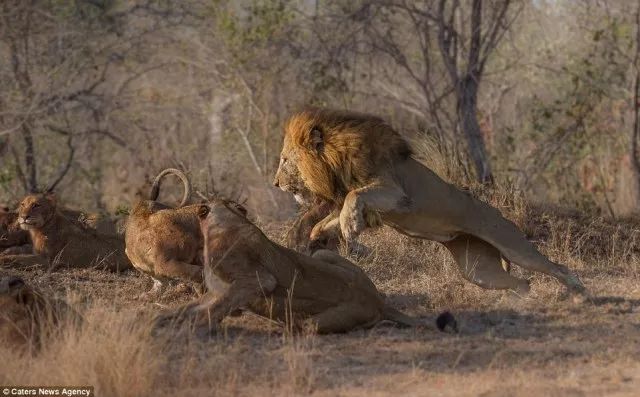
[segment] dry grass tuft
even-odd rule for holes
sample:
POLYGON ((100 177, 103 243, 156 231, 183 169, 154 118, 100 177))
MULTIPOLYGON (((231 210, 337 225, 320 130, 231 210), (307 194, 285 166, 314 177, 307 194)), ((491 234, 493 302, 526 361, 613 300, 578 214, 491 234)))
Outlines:
POLYGON ((159 345, 153 342, 148 336, 143 323, 133 321, 137 318, 133 313, 116 312, 98 306, 85 311, 83 324, 79 327, 63 323, 63 330, 44 342, 41 349, 33 355, 13 351, 10 347, 3 347, 1 355, 7 359, 0 363, 0 384, 93 385, 103 395, 137 396, 147 393, 157 381, 161 367, 165 364, 158 352, 159 345))

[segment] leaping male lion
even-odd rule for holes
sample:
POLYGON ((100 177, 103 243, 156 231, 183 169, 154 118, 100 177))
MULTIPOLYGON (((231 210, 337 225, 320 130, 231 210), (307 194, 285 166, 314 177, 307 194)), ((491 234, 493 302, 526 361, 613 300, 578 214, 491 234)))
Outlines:
MULTIPOLYGON (((222 200, 215 200, 206 205, 202 205, 200 212, 202 231, 204 236, 205 280, 209 292, 196 301, 159 317, 156 326, 174 322, 192 321, 197 329, 207 331, 215 327, 226 317, 244 309, 274 320, 290 321, 289 325, 322 333, 346 332, 358 328, 370 327, 383 320, 389 320, 404 326, 428 326, 386 305, 382 296, 363 270, 331 251, 319 250, 311 257, 281 246, 268 239, 261 230, 246 218, 246 210, 237 204, 222 200), (219 298, 211 291, 222 292, 219 298)), ((446 311, 437 318, 436 324, 441 331, 448 326, 456 330, 455 318, 446 311)))
POLYGON ((305 198, 305 191, 335 204, 337 209, 315 226, 311 233, 312 240, 324 238, 341 232, 347 243, 353 243, 358 235, 367 227, 378 226, 381 222, 408 236, 441 242, 449 249, 465 278, 483 288, 516 290, 521 295, 529 292, 529 281, 513 277, 502 268, 500 256, 527 269, 548 274, 556 278, 573 293, 585 293, 585 289, 577 276, 566 267, 552 262, 539 252, 512 222, 504 218, 498 210, 447 183, 413 157, 408 143, 385 121, 375 116, 345 111, 322 109, 310 109, 293 115, 285 126, 284 144, 274 184, 284 190, 293 193, 298 201, 305 198))

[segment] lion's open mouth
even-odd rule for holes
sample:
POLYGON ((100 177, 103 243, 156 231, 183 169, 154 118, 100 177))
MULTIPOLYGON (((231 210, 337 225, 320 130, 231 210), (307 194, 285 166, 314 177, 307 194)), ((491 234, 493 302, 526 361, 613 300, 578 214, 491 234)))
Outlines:
POLYGON ((299 205, 307 205, 310 203, 300 191, 299 189, 292 185, 285 185, 280 187, 283 191, 293 194, 294 198, 299 205))

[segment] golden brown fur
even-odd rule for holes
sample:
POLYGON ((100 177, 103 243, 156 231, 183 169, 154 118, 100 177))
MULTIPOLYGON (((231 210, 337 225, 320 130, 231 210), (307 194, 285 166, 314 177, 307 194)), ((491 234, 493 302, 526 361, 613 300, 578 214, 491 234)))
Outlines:
MULTIPOLYGON (((18 213, 5 208, 0 208, 0 255, 10 255, 33 254, 33 248, 28 231, 20 228, 18 221, 18 213)), ((91 233, 112 234, 117 234, 116 224, 107 217, 97 213, 87 213, 80 211, 68 209, 60 209, 60 213, 75 224, 91 233)))
POLYGON ((7 208, 4 207, 0 209, 0 254, 11 254, 30 253, 32 249, 28 232, 20 229, 17 223, 18 213, 11 211, 7 208))
POLYGON ((49 299, 35 289, 30 287, 21 279, 17 277, 5 277, 0 280, 0 343, 16 348, 30 347, 37 348, 44 337, 46 337, 67 319, 77 319, 77 314, 63 301, 56 299, 49 299))
POLYGON ((90 232, 94 232, 100 234, 111 235, 119 233, 115 222, 105 215, 98 213, 89 213, 81 211, 68 209, 61 209, 60 213, 74 223, 90 232))
POLYGON ((161 293, 162 282, 168 279, 176 279, 198 283, 202 283, 202 249, 203 239, 200 228, 197 213, 199 205, 183 206, 189 198, 191 189, 187 177, 181 171, 174 169, 166 169, 156 177, 151 190, 150 200, 139 201, 132 210, 128 219, 125 233, 126 253, 136 269, 154 278, 154 287, 152 293, 161 293), (185 186, 185 195, 179 209, 169 208, 155 201, 158 197, 160 184, 163 176, 173 174, 181 178, 185 186))
MULTIPOLYGON (((157 324, 164 324, 176 321, 193 320, 197 329, 207 330, 214 328, 228 315, 242 309, 251 311, 259 315, 297 327, 303 327, 322 333, 346 332, 358 328, 370 327, 383 320, 390 320, 405 326, 426 325, 391 308, 384 303, 384 298, 361 269, 333 252, 322 249, 311 256, 299 253, 270 241, 257 227, 246 218, 246 211, 236 203, 220 200, 215 200, 201 207, 202 230, 205 240, 205 280, 209 292, 195 302, 160 317, 157 324)), ((439 328, 449 325, 455 328, 455 320, 448 312, 439 319, 439 328)))
MULTIPOLYGON (((313 204, 307 207, 305 211, 301 213, 294 223, 287 232, 285 239, 285 243, 287 247, 303 253, 311 254, 320 249, 325 249, 337 252, 341 237, 338 233, 325 233, 317 238, 311 239, 312 233, 315 226, 322 223, 324 219, 334 219, 339 213, 339 208, 333 203, 316 197, 313 204)), ((357 255, 367 255, 372 251, 367 247, 359 243, 355 242, 348 247, 350 253, 357 255)), ((376 213, 368 213, 367 219, 368 225, 378 225, 380 221, 376 213)))
POLYGON ((18 215, 18 222, 23 230, 28 230, 33 246, 34 255, 8 255, 0 257, 0 264, 23 265, 29 265, 43 263, 73 267, 94 267, 104 268, 115 271, 129 269, 131 265, 124 252, 124 241, 120 236, 103 234, 90 230, 69 219, 57 210, 56 197, 48 193, 27 195, 20 204, 18 215))
MULTIPOLYGON (((292 115, 285 127, 284 147, 280 162, 289 162, 289 157, 294 157, 291 162, 299 171, 300 177, 305 187, 315 195, 333 202, 343 200, 348 192, 366 185, 375 175, 371 172, 379 167, 391 166, 398 161, 402 161, 412 155, 409 146, 384 120, 373 116, 345 111, 312 109, 292 115), (321 146, 323 151, 319 154, 314 149, 321 146), (306 148, 306 150, 286 150, 290 148, 306 148)), ((278 169, 276 176, 276 182, 283 177, 278 169)))
POLYGON ((283 149, 275 183, 282 188, 285 180, 287 185, 303 185, 310 191, 307 195, 320 197, 333 203, 340 209, 318 223, 312 231, 312 239, 340 233, 351 244, 365 228, 375 226, 378 220, 409 236, 440 241, 451 251, 464 277, 485 288, 512 289, 524 294, 529 290, 528 282, 511 276, 501 267, 501 257, 530 270, 543 272, 555 277, 573 292, 584 293, 584 288, 578 278, 564 266, 552 262, 537 251, 512 222, 508 221, 494 208, 445 182, 429 169, 414 159, 407 143, 394 129, 378 117, 348 112, 323 109, 312 109, 293 115, 286 125, 283 149))

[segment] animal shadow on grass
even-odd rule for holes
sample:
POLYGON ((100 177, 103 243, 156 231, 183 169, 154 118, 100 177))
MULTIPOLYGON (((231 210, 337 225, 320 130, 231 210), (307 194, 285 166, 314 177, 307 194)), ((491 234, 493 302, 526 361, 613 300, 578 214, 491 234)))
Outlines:
MULTIPOLYGON (((640 305, 640 299, 632 299, 616 296, 595 296, 583 304, 579 305, 564 303, 558 306, 543 303, 525 310, 505 308, 487 310, 483 309, 473 310, 451 310, 460 327, 459 336, 463 338, 479 336, 489 333, 503 338, 514 339, 543 338, 548 335, 558 332, 577 336, 586 332, 580 327, 571 327, 571 315, 577 318, 581 316, 622 315, 633 313, 640 305)), ((429 306, 430 299, 428 294, 390 294, 385 298, 389 304, 397 309, 404 311, 408 308, 429 306)), ((421 309, 418 317, 426 320, 437 315, 439 311, 429 310, 427 314, 421 309)), ((593 321, 592 330, 603 326, 593 321)))
POLYGON ((596 306, 613 305, 629 305, 633 307, 640 306, 640 299, 631 299, 623 297, 617 296, 597 296, 590 299, 590 303, 596 306))
POLYGON ((486 310, 482 309, 474 310, 457 310, 453 308, 442 307, 437 309, 429 309, 431 305, 431 300, 429 294, 425 293, 399 294, 386 294, 386 301, 390 306, 418 319, 427 323, 435 320, 438 315, 445 311, 450 311, 455 318, 460 328, 459 333, 460 336, 474 336, 484 334, 495 328, 505 324, 517 324, 529 322, 536 322, 545 321, 541 315, 540 317, 527 313, 521 313, 515 310, 510 309, 486 310), (411 308, 420 308, 417 312, 411 308))
POLYGON ((153 330, 151 336, 158 338, 166 338, 174 342, 180 339, 189 340, 196 340, 202 343, 212 343, 216 344, 223 343, 226 345, 234 345, 238 343, 247 344, 256 347, 264 345, 274 340, 280 339, 284 331, 281 329, 275 328, 271 330, 248 328, 242 325, 229 324, 223 323, 218 327, 209 331, 202 329, 196 330, 187 325, 180 327, 168 326, 161 329, 153 330))

